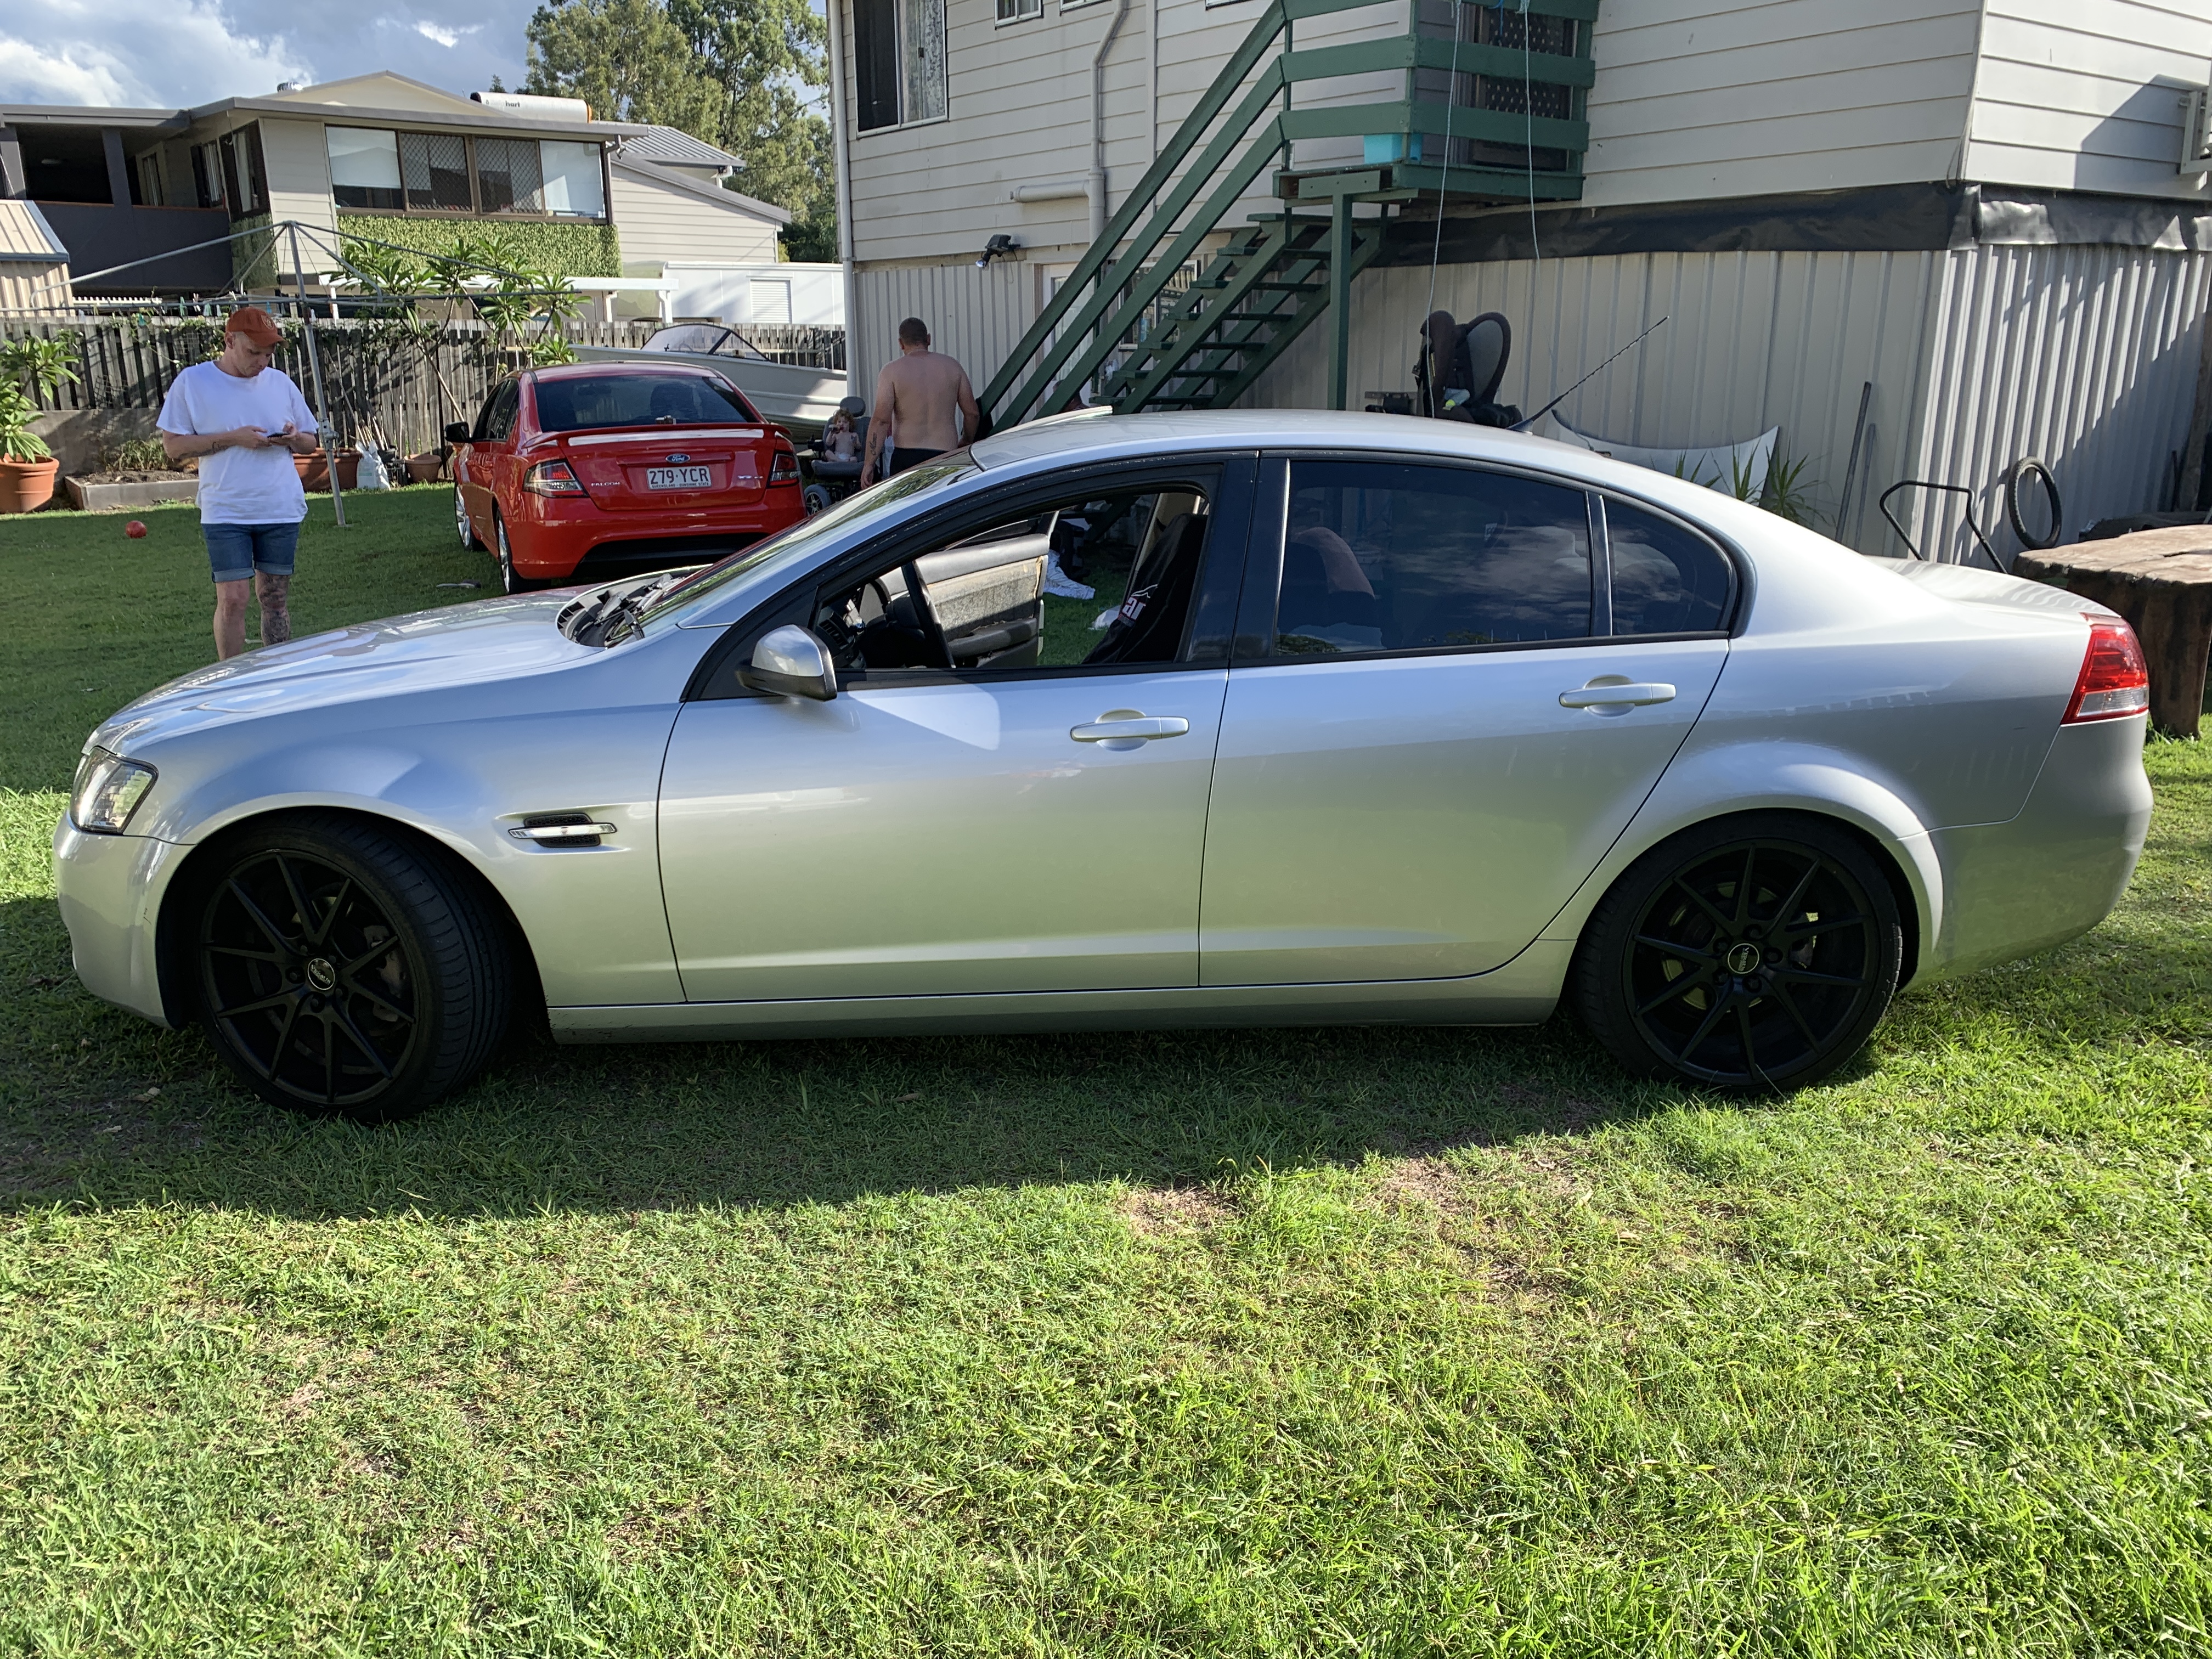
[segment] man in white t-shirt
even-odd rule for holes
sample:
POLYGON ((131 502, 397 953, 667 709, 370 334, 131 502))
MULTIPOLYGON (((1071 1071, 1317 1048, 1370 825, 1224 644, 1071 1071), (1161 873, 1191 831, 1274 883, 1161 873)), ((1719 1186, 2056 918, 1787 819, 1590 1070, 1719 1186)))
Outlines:
POLYGON ((213 361, 186 368, 173 380, 155 422, 170 460, 202 456, 197 499, 216 593, 213 629, 219 660, 243 652, 248 583, 252 583, 260 607, 263 645, 276 645, 291 638, 288 595, 307 499, 292 457, 316 448, 318 423, 295 382, 270 365, 283 335, 276 322, 258 306, 235 309, 228 319, 224 348, 213 361))

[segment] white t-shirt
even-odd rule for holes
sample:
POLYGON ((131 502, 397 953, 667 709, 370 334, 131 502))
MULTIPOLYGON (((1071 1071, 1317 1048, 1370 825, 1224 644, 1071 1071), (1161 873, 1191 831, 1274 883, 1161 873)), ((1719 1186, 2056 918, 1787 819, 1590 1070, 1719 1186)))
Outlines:
MULTIPOLYGON (((249 426, 265 433, 277 431, 290 422, 300 432, 316 433, 317 422, 295 384, 284 374, 270 367, 250 379, 230 374, 211 361, 191 366, 176 375, 155 422, 159 430, 179 435, 210 434, 249 426)), ((202 458, 198 475, 198 508, 203 524, 274 524, 298 522, 307 515, 305 495, 291 453, 279 445, 257 450, 228 447, 202 458)))

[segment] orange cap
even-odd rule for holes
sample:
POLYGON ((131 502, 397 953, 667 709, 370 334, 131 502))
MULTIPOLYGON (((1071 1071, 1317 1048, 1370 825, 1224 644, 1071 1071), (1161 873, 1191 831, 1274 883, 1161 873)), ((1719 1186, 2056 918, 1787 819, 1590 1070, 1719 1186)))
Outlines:
POLYGON ((277 343, 283 337, 282 329, 265 311, 256 306, 245 306, 234 310, 228 318, 225 327, 226 334, 241 335, 255 345, 265 347, 277 343))

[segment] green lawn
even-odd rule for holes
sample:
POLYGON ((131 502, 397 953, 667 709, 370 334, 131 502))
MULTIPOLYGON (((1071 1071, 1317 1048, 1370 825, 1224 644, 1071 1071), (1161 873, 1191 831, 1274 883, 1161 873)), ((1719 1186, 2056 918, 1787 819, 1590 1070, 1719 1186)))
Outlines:
MULTIPOLYGON (((2160 744, 2153 843, 2125 908, 2095 934, 2041 959, 1906 998, 1844 1081, 1784 1101, 1741 1105, 1623 1083, 1575 1032, 1338 1031, 514 1051, 466 1097, 415 1123, 374 1131, 274 1115, 223 1084, 201 1042, 106 1011, 77 988, 52 903, 46 842, 77 744, 100 714, 207 655, 205 575, 189 510, 151 513, 143 544, 108 517, 0 521, 7 720, 0 775, 0 1651, 31 1654, 623 1654, 2142 1655, 2212 1653, 2211 753, 2160 744)), ((359 528, 337 533, 319 502, 297 584, 302 626, 435 604, 491 563, 455 550, 441 491, 353 501, 359 528)))

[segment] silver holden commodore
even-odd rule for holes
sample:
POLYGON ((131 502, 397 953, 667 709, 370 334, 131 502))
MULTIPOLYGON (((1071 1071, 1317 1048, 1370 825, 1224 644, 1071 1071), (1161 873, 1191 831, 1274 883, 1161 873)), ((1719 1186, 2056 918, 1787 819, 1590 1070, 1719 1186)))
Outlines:
POLYGON ((511 1016, 541 1006, 562 1042, 1315 1023, 1534 1024, 1565 1001, 1629 1070, 1723 1090, 1793 1087, 1828 1075, 1861 1048, 1899 984, 1964 974, 2081 934, 2108 914, 2131 874, 2148 822, 2143 658, 2119 618, 2070 594, 1967 568, 1872 560, 1705 489, 1520 434, 1385 416, 1248 411, 1047 419, 922 465, 710 568, 581 591, 487 600, 301 639, 182 678, 120 711, 92 736, 56 846, 60 897, 81 976, 97 995, 161 1023, 196 1023, 245 1084, 278 1105, 377 1120, 408 1114, 464 1085, 491 1056, 511 1016), (1062 573, 1098 590, 1085 601, 1048 591, 1062 573))

